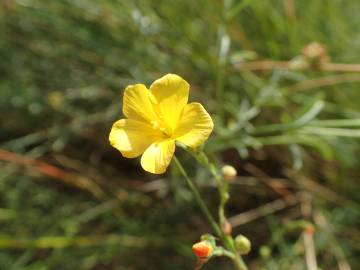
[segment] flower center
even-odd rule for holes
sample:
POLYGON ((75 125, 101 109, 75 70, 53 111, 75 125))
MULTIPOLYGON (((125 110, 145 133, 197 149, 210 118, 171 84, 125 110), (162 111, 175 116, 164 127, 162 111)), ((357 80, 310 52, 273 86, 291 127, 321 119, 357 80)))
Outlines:
POLYGON ((172 134, 172 130, 169 128, 164 124, 154 120, 149 123, 151 124, 153 129, 159 131, 165 136, 170 138, 172 134))

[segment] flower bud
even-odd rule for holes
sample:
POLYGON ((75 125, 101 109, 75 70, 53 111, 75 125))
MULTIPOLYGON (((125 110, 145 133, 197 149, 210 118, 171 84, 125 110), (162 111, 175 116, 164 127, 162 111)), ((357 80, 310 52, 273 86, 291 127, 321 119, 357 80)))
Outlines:
POLYGON ((303 49, 303 55, 309 60, 313 62, 312 64, 320 64, 325 62, 329 62, 330 58, 329 57, 326 49, 323 45, 316 42, 313 42, 309 44, 303 49))
POLYGON ((306 227, 304 229, 307 234, 312 235, 315 233, 315 229, 313 225, 309 224, 311 225, 304 226, 306 227))
POLYGON ((48 103, 55 109, 59 109, 63 104, 64 100, 64 96, 62 92, 58 91, 53 91, 48 94, 47 99, 48 103))
POLYGON ((266 260, 267 259, 271 256, 271 249, 267 246, 261 246, 259 251, 260 255, 262 258, 262 259, 266 260))
POLYGON ((233 182, 233 181, 236 177, 237 173, 236 169, 232 166, 230 165, 226 165, 222 167, 222 173, 225 181, 229 182, 233 182))
POLYGON ((235 237, 235 246, 237 251, 242 255, 248 254, 250 252, 251 248, 251 241, 250 243, 249 239, 242 235, 239 235, 235 237))
POLYGON ((204 259, 208 258, 212 255, 213 249, 212 244, 207 241, 203 241, 196 243, 192 246, 192 250, 195 255, 200 259, 204 259))

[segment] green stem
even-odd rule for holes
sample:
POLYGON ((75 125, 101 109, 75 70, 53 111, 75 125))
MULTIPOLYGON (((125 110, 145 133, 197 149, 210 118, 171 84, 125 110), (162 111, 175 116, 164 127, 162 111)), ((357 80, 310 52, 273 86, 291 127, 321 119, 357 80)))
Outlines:
MULTIPOLYGON (((223 225, 225 221, 226 223, 225 207, 228 200, 229 200, 228 183, 224 181, 221 175, 217 170, 215 165, 209 160, 205 152, 202 151, 198 153, 198 157, 197 159, 204 167, 208 169, 215 179, 218 187, 220 199, 219 210, 218 209, 219 215, 219 223, 223 225)), ((222 239, 225 247, 232 251, 234 255, 233 261, 237 268, 243 270, 247 270, 247 267, 244 262, 242 258, 237 251, 232 236, 226 235, 222 232, 223 237, 222 239)))
POLYGON ((233 260, 234 260, 234 256, 235 257, 233 253, 229 251, 224 248, 217 248, 213 253, 212 255, 215 256, 224 256, 229 258, 233 260))
MULTIPOLYGON (((216 233, 220 238, 225 246, 233 255, 231 258, 234 264, 238 270, 246 270, 248 269, 235 247, 234 241, 232 237, 224 234, 224 233, 211 214, 195 185, 186 172, 184 168, 178 159, 174 156, 175 162, 180 172, 186 180, 189 187, 193 193, 197 202, 213 228, 216 233)), ((201 156, 196 159, 203 165, 207 164, 206 168, 208 168, 216 180, 218 185, 220 197, 219 218, 221 225, 226 219, 225 214, 225 210, 224 210, 226 202, 228 199, 227 186, 226 182, 226 191, 224 188, 222 184, 222 180, 221 175, 218 174, 215 166, 211 163, 209 161, 204 152, 200 152, 201 156), (227 195, 225 197, 224 192, 225 190, 227 195)))
POLYGON ((222 235, 222 232, 220 228, 213 217, 205 203, 201 197, 200 193, 199 192, 194 184, 188 175, 180 162, 177 158, 178 157, 174 156, 174 159, 177 166, 180 172, 184 177, 189 187, 193 193, 198 204, 214 230, 219 237, 223 236, 222 235))
POLYGON ((203 165, 206 169, 208 169, 214 178, 215 178, 219 193, 220 201, 218 212, 219 218, 219 223, 223 225, 226 220, 225 213, 225 206, 229 198, 228 187, 228 183, 224 181, 223 181, 222 177, 218 172, 214 164, 210 162, 208 158, 204 152, 200 150, 200 152, 194 155, 198 162, 203 165))

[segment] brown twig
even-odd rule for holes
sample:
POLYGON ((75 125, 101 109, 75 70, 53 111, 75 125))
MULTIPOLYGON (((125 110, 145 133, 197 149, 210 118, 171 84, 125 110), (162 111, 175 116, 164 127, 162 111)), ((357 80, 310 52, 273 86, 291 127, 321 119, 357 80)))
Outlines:
POLYGON ((250 163, 246 163, 248 164, 245 164, 244 169, 255 176, 264 183, 271 188, 277 193, 282 196, 285 197, 292 194, 292 192, 279 180, 275 178, 273 178, 268 175, 263 171, 254 165, 250 163))
POLYGON ((336 239, 333 235, 333 229, 331 225, 327 220, 325 216, 321 213, 321 212, 317 211, 314 214, 314 219, 315 223, 322 231, 326 233, 328 237, 327 238, 333 242, 333 243, 329 245, 330 249, 334 255, 338 265, 339 270, 351 270, 351 266, 347 260, 345 255, 339 244, 336 239))
POLYGON ((284 173, 290 178, 296 181, 297 184, 304 189, 321 198, 327 201, 329 201, 342 205, 352 206, 356 207, 356 203, 349 199, 340 195, 336 192, 316 182, 311 179, 292 170, 284 170, 284 173))
POLYGON ((331 71, 338 72, 360 72, 360 64, 337 63, 327 62, 323 62, 316 65, 305 65, 301 67, 294 67, 293 61, 284 61, 262 60, 257 61, 245 62, 234 63, 235 68, 241 71, 250 71, 283 70, 317 70, 326 71, 333 72, 331 71))
POLYGON ((59 180, 68 185, 75 186, 79 188, 87 190, 97 198, 100 199, 106 196, 102 190, 95 182, 90 179, 77 174, 71 173, 64 170, 53 165, 51 165, 42 161, 39 161, 26 156, 11 152, 6 150, 0 149, 0 160, 5 161, 26 167, 37 172, 57 180, 59 180))
POLYGON ((234 64, 235 68, 241 71, 259 71, 274 70, 278 69, 282 70, 286 69, 290 69, 290 62, 288 61, 282 61, 262 60, 258 60, 260 61, 242 62, 236 63, 234 64))
POLYGON ((294 0, 283 0, 283 4, 286 16, 288 20, 292 22, 296 20, 296 10, 294 0))
MULTIPOLYGON (((307 268, 309 270, 316 270, 318 269, 316 256, 315 246, 313 236, 313 231, 304 230, 303 234, 305 257, 307 268)), ((310 194, 308 193, 303 193, 301 197, 301 211, 304 218, 308 220, 311 219, 312 215, 312 198, 310 194)))
POLYGON ((308 80, 299 82, 288 87, 287 88, 288 92, 293 92, 304 91, 316 88, 328 86, 337 84, 348 83, 360 82, 360 75, 354 74, 343 74, 339 75, 327 76, 324 77, 313 79, 308 80))
POLYGON ((250 210, 234 216, 228 219, 233 228, 234 227, 239 226, 255 220, 262 217, 282 210, 286 208, 297 204, 299 201, 296 195, 291 194, 283 198, 278 199, 269 203, 263 205, 257 208, 253 209, 250 210))
POLYGON ((2 4, 4 9, 9 11, 12 10, 13 6, 13 4, 12 0, 4 0, 2 4))
POLYGON ((206 260, 200 259, 198 259, 196 264, 194 270, 200 270, 204 264, 205 264, 206 260))

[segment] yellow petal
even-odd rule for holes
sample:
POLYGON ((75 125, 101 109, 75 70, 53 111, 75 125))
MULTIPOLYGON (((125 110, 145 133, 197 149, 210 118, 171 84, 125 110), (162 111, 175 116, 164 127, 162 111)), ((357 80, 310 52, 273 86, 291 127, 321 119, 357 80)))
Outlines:
POLYGON ((136 120, 128 119, 122 119, 115 122, 112 127, 109 137, 110 144, 121 152, 123 156, 130 158, 138 157, 154 142, 162 138, 162 135, 156 132, 151 126, 145 123, 136 120))
POLYGON ((146 87, 145 85, 141 84, 134 84, 136 85, 131 85, 126 88, 124 92, 123 103, 123 113, 127 118, 136 120, 141 121, 150 122, 157 119, 157 117, 154 110, 153 103, 156 102, 150 91, 146 87))
POLYGON ((151 173, 157 174, 161 174, 165 172, 171 160, 175 150, 175 140, 164 140, 152 144, 144 153, 141 158, 141 165, 143 169, 151 173))
POLYGON ((167 74, 154 82, 150 87, 150 90, 156 100, 158 105, 156 109, 160 119, 165 123, 165 125, 173 131, 176 127, 183 110, 188 101, 189 89, 189 84, 183 79, 179 76, 174 74, 167 74))
POLYGON ((178 126, 174 133, 174 137, 176 140, 181 142, 189 147, 194 148, 202 144, 209 136, 213 129, 213 122, 210 116, 201 104, 195 102, 186 105, 184 109, 183 113, 178 126))

